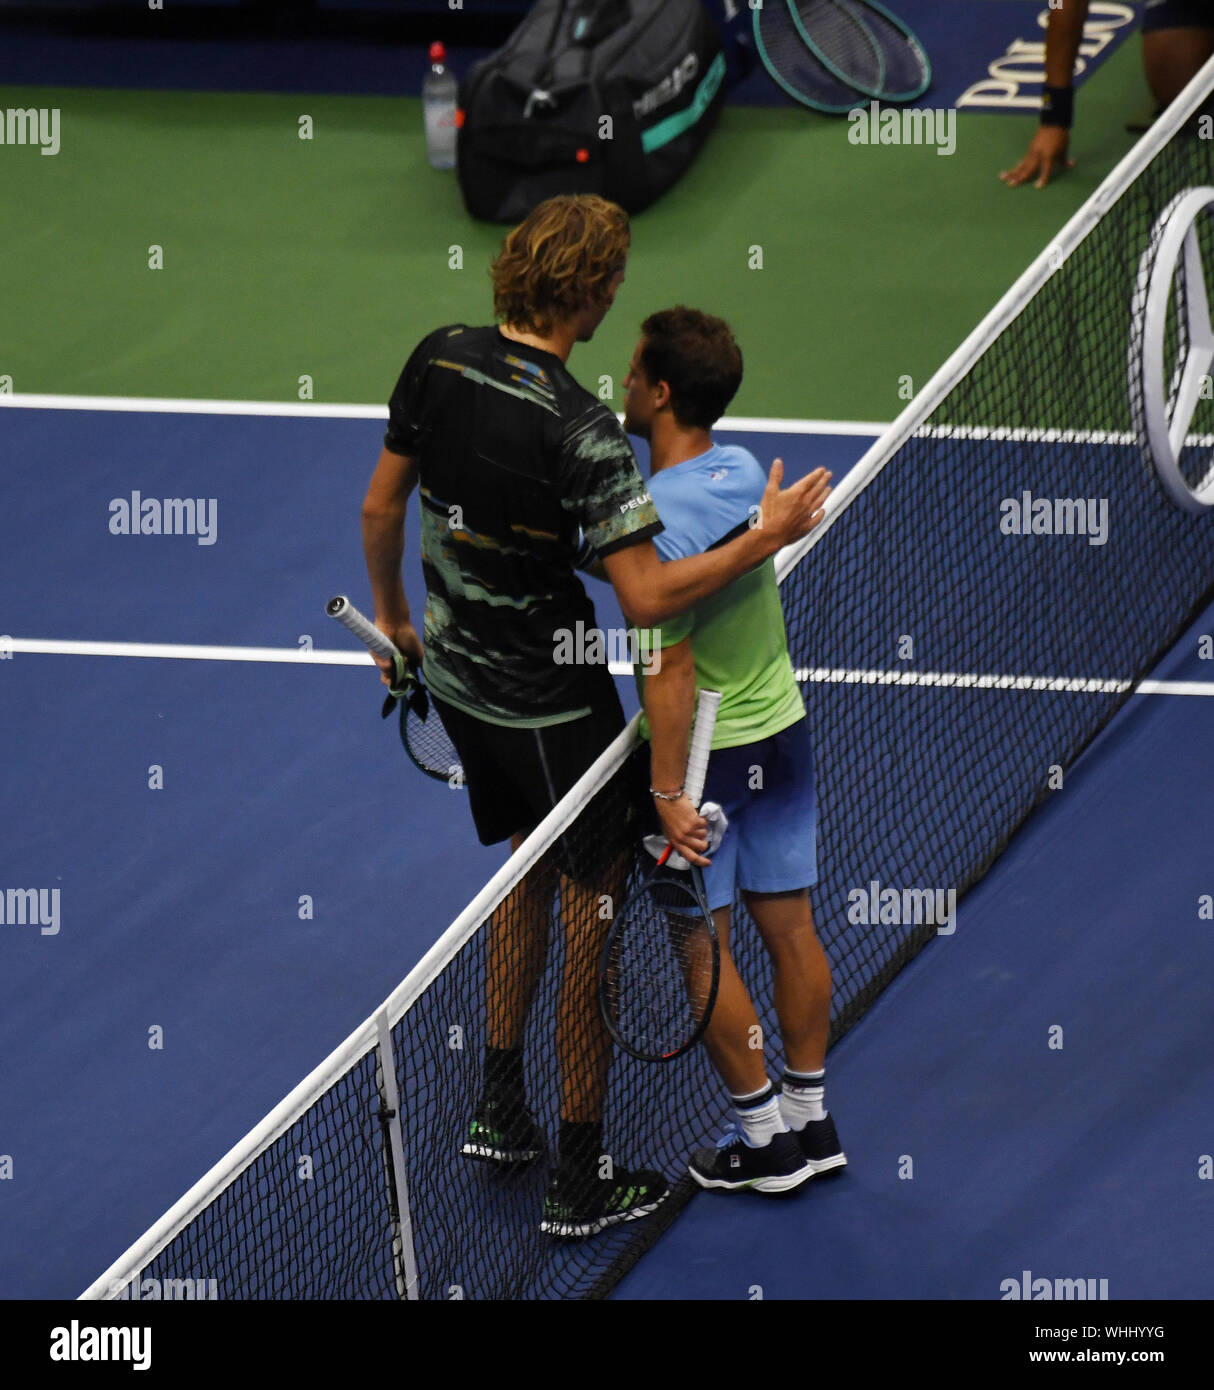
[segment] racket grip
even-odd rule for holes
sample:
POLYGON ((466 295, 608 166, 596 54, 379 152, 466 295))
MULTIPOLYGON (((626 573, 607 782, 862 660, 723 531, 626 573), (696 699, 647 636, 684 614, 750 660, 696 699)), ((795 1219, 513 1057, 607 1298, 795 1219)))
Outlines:
POLYGON ((701 690, 698 697, 696 717, 692 734, 683 790, 694 806, 698 809, 703 791, 718 708, 722 697, 719 691, 701 690))
POLYGON ((370 622, 345 595, 337 595, 326 604, 326 613, 341 623, 373 653, 383 659, 396 662, 400 657, 399 651, 389 638, 370 622))

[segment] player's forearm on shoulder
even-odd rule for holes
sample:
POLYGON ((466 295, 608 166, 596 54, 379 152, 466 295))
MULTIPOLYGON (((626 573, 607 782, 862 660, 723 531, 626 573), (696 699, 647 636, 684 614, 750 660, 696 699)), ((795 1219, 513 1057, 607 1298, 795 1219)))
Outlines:
POLYGON ((678 615, 714 594, 767 559, 773 553, 760 527, 747 531, 727 544, 702 554, 662 564, 651 591, 651 601, 658 610, 656 623, 678 615))
POLYGON ((1061 8, 1050 8, 1046 44, 1046 84, 1055 87, 1070 87, 1073 82, 1074 68, 1089 7, 1089 0, 1065 0, 1061 8))
POLYGON ((717 592, 770 557, 776 549, 760 526, 748 530, 728 544, 702 554, 663 563, 650 541, 614 553, 605 561, 608 577, 615 588, 625 614, 638 626, 652 627, 678 615, 717 592))
POLYGON ((682 786, 686 766, 695 695, 695 671, 689 639, 662 650, 660 669, 645 678, 645 704, 651 732, 651 785, 661 792, 675 792, 682 786))

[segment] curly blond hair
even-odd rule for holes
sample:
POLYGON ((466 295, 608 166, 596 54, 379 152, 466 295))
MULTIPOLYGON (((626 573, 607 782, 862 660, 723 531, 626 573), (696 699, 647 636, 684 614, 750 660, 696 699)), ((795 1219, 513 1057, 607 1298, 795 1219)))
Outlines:
POLYGON ((540 204, 503 240, 501 252, 491 267, 497 320, 528 332, 540 334, 550 332, 556 322, 570 319, 585 308, 606 303, 608 285, 624 268, 631 240, 628 216, 622 208, 596 195, 559 195, 540 204))

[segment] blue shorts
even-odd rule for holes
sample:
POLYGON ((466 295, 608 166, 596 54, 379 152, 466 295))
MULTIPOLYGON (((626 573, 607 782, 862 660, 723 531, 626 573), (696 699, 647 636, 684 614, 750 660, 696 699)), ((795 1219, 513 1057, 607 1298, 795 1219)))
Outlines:
POLYGON ((1208 0, 1148 0, 1143 13, 1142 30, 1146 32, 1178 28, 1214 28, 1214 5, 1208 0))
POLYGON ((713 909, 733 903, 736 888, 756 892, 786 892, 810 887, 817 882, 817 811, 812 746, 807 722, 804 718, 774 736, 758 742, 711 753, 703 798, 722 805, 730 825, 703 878, 710 905, 713 909))

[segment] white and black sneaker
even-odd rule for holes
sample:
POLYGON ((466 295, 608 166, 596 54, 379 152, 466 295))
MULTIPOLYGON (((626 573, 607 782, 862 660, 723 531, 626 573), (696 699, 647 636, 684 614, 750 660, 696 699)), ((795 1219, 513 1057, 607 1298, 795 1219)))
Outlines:
POLYGON ((701 1187, 731 1191, 749 1190, 767 1193, 788 1193, 813 1178, 815 1171, 802 1153, 794 1135, 786 1131, 776 1134, 770 1143, 760 1147, 748 1145, 739 1127, 729 1126, 714 1149, 702 1149, 695 1154, 690 1165, 691 1176, 701 1187))
POLYGON ((833 1119, 828 1112, 823 1119, 808 1122, 803 1129, 793 1132, 803 1156, 812 1168, 815 1175, 828 1173, 846 1167, 847 1160, 838 1138, 833 1119))

